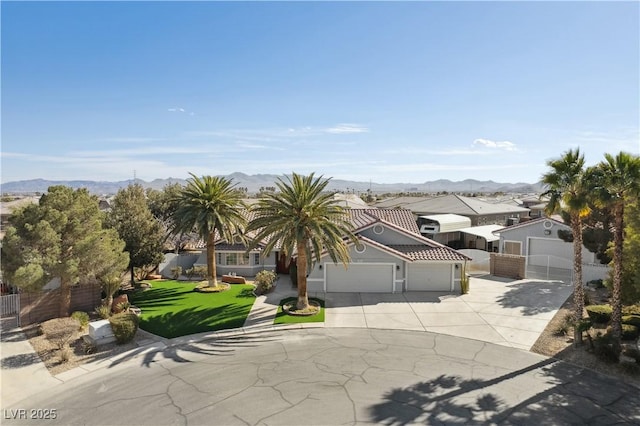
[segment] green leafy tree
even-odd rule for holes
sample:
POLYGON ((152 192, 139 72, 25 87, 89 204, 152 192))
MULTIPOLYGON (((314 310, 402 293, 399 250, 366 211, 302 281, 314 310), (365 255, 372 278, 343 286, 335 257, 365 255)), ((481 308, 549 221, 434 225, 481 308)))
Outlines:
POLYGON ((151 212, 161 224, 164 233, 165 245, 178 253, 186 247, 190 243, 197 242, 198 236, 193 232, 175 232, 175 225, 173 221, 183 187, 180 183, 167 184, 161 191, 149 188, 146 192, 147 198, 147 203, 151 212))
POLYGON ((74 190, 65 186, 52 186, 40 199, 38 204, 30 205, 13 213, 3 242, 2 259, 2 271, 11 283, 28 290, 38 290, 52 279, 57 277, 61 280, 60 316, 68 316, 71 302, 71 288, 74 284, 93 282, 106 274, 125 271, 128 261, 128 254, 123 251, 125 245, 115 230, 103 228, 103 216, 98 207, 98 200, 85 189, 74 190))
POLYGON ((343 238, 348 237, 355 241, 356 237, 352 234, 352 225, 349 221, 344 209, 334 201, 333 194, 323 192, 329 181, 321 177, 315 178, 313 173, 307 177, 294 173, 286 182, 280 179, 276 182, 279 192, 266 192, 253 209, 255 217, 249 225, 248 231, 257 231, 256 235, 249 248, 255 247, 260 241, 267 241, 264 250, 264 256, 269 255, 276 246, 280 246, 287 256, 296 255, 298 292, 297 309, 308 309, 307 280, 307 272, 313 256, 318 263, 324 249, 335 263, 341 261, 346 265, 350 259, 348 249, 343 238))
MULTIPOLYGON (((583 219, 589 212, 588 204, 589 198, 589 186, 584 165, 584 157, 578 149, 566 151, 562 157, 546 162, 551 170, 542 176, 542 182, 548 190, 542 196, 550 196, 545 213, 550 215, 564 210, 570 215, 570 224, 573 237, 573 249, 574 253, 573 268, 574 300, 575 309, 574 316, 576 323, 582 319, 584 304, 584 291, 582 279, 582 239, 583 219)), ((582 333, 576 328, 574 339, 576 343, 582 342, 582 333)))
POLYGON ((640 157, 625 152, 621 152, 615 156, 605 153, 605 161, 599 163, 594 173, 596 184, 596 192, 603 203, 609 206, 613 212, 614 220, 613 234, 614 238, 613 260, 612 295, 612 333, 615 340, 619 343, 622 331, 621 322, 621 311, 622 305, 621 294, 623 259, 624 229, 625 206, 631 199, 635 199, 640 193, 640 157))
POLYGON ((621 289, 621 297, 624 304, 632 304, 640 302, 640 202, 637 198, 635 201, 629 203, 625 209, 625 228, 623 248, 622 278, 621 289))
POLYGON ((235 237, 244 238, 244 229, 246 225, 246 219, 243 213, 246 207, 242 200, 243 193, 235 188, 232 180, 221 177, 203 176, 199 178, 191 173, 191 177, 176 199, 177 207, 173 215, 174 233, 190 233, 194 231, 206 242, 207 258, 207 278, 210 287, 217 286, 217 277, 215 259, 216 232, 219 237, 228 242, 233 242, 235 237))
POLYGON ((125 243, 125 249, 129 254, 129 264, 131 284, 134 285, 135 281, 134 268, 140 268, 150 265, 156 265, 164 259, 163 248, 165 236, 160 223, 153 215, 148 207, 144 189, 140 184, 134 184, 119 190, 113 200, 112 207, 107 220, 108 224, 117 231, 120 237, 125 243))

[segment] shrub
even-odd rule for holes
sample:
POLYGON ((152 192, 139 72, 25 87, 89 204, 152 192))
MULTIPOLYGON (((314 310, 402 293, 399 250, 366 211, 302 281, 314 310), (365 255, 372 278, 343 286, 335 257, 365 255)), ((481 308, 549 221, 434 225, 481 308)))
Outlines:
POLYGON ((115 310, 117 313, 124 312, 128 312, 131 306, 130 302, 126 301, 125 301, 118 303, 115 308, 115 310))
POLYGON ((170 269, 170 270, 172 274, 172 277, 176 280, 180 279, 179 278, 182 274, 182 268, 181 266, 177 266, 170 269))
POLYGON ((635 326, 640 328, 640 315, 625 315, 623 316, 622 317, 622 324, 634 325, 635 326))
POLYGON ((71 348, 67 345, 63 346, 65 347, 60 348, 59 353, 60 359, 62 363, 64 363, 68 362, 71 358, 73 354, 73 352, 71 348))
POLYGON ((608 323, 611 319, 612 309, 610 305, 590 305, 585 308, 591 320, 596 323, 608 323))
POLYGON ((555 335, 560 336, 564 336, 568 334, 570 330, 574 327, 575 322, 572 314, 566 314, 561 323, 559 324, 554 332, 555 335))
POLYGON ((622 314, 625 315, 639 315, 640 317, 640 305, 628 305, 630 306, 626 306, 622 307, 622 314))
POLYGON ((256 289, 259 294, 263 294, 268 292, 272 289, 273 285, 277 278, 277 275, 272 271, 263 270, 257 273, 255 279, 256 289))
POLYGON ((118 344, 123 344, 132 341, 137 331, 139 323, 138 316, 132 313, 124 312, 113 316, 108 319, 115 337, 118 344))
POLYGON ((639 328, 637 326, 633 325, 626 324, 622 324, 622 330, 621 339, 624 340, 635 340, 638 336, 640 332, 639 328))
POLYGON ((584 306, 587 306, 591 305, 591 297, 590 295, 586 290, 583 295, 583 302, 584 306))
POLYGON ((603 280, 601 279, 595 279, 597 280, 592 280, 587 283, 587 284, 592 286, 594 288, 603 288, 604 286, 603 280))
POLYGON ((599 335, 593 339, 594 354, 600 359, 608 363, 618 363, 620 357, 621 349, 620 345, 616 342, 611 333, 607 333, 604 335, 599 335))
POLYGON ((461 289, 461 294, 466 294, 469 292, 470 278, 466 271, 466 262, 462 269, 460 281, 461 289))
POLYGON ((89 321, 89 316, 86 312, 80 311, 76 311, 71 314, 71 318, 73 318, 78 321, 80 325, 79 329, 83 329, 88 325, 89 321))
POLYGON ((111 315, 111 309, 106 305, 101 305, 97 307, 96 306, 95 311, 98 316, 103 319, 108 319, 111 315))
POLYGON ((193 268, 195 276, 196 274, 201 280, 205 280, 207 278, 208 270, 206 266, 200 265, 198 266, 194 266, 193 268))
POLYGON ((79 329, 79 323, 76 319, 69 317, 65 318, 59 318, 50 320, 42 323, 41 328, 46 338, 55 345, 59 350, 63 349, 79 329))

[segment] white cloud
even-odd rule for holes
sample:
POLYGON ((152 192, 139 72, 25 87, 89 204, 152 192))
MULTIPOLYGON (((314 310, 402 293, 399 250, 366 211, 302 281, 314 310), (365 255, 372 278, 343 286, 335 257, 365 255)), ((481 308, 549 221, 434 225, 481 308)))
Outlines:
POLYGON ((367 133, 370 131, 367 127, 357 124, 342 123, 327 129, 326 130, 327 133, 336 134, 350 134, 363 133, 367 133))
POLYGON ((484 139, 479 138, 474 140, 473 145, 481 145, 489 148, 505 150, 506 151, 516 151, 516 146, 513 142, 507 141, 495 141, 484 139))

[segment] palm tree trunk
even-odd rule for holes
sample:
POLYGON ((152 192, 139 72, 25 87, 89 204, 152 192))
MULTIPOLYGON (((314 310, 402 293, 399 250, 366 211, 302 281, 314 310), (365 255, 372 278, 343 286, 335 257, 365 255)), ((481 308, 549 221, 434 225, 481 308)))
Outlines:
POLYGON ((296 308, 299 310, 307 309, 309 306, 307 290, 307 258, 306 245, 302 242, 298 242, 297 247, 297 256, 296 263, 297 269, 298 295, 296 308))
POLYGON ((575 310, 574 317, 576 326, 574 328, 574 345, 582 344, 582 333, 577 324, 582 320, 584 307, 584 292, 582 280, 582 230, 581 219, 578 213, 572 215, 571 220, 571 224, 573 236, 574 262, 573 263, 574 299, 575 310))
POLYGON ((614 266, 612 292, 612 315, 611 320, 612 330, 612 334, 616 342, 619 344, 622 332, 621 319, 621 290, 622 272, 623 250, 624 211, 624 204, 621 202, 615 205, 614 212, 614 247, 613 262, 614 266))
POLYGON ((209 287, 213 287, 217 286, 217 275, 215 259, 215 233, 211 232, 208 236, 207 241, 207 268, 208 276, 207 278, 209 287))

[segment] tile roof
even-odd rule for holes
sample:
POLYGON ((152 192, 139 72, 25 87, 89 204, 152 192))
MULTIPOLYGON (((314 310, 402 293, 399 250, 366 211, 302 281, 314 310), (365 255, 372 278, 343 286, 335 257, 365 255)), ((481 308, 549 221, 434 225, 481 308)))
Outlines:
POLYGON ((455 250, 445 246, 440 246, 432 247, 424 245, 419 245, 389 245, 388 247, 407 256, 413 261, 463 261, 467 259, 463 254, 455 250))

